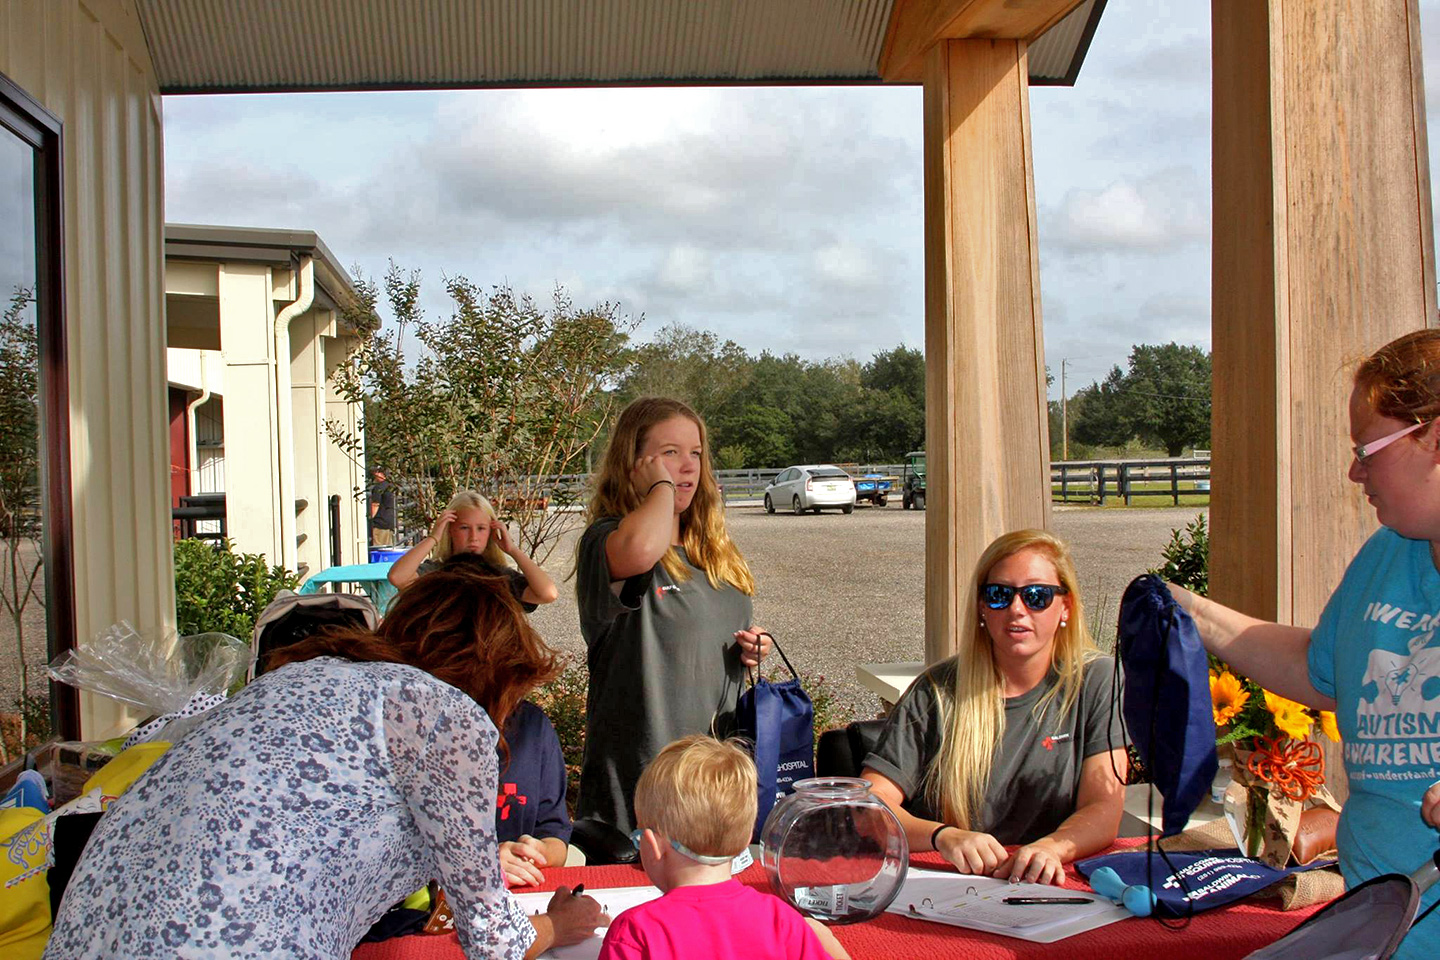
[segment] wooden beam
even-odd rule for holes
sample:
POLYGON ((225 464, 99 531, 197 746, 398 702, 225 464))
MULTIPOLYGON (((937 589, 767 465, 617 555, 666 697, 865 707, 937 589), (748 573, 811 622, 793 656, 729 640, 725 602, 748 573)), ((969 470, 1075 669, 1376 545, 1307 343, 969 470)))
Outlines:
POLYGON ((925 68, 924 56, 937 42, 947 39, 1003 39, 1032 41, 1076 8, 1084 0, 896 0, 888 23, 886 39, 880 60, 880 76, 888 82, 922 82, 925 68))
POLYGON ((1028 105, 1028 77, 1024 41, 943 40, 926 55, 924 114, 927 429, 926 656, 930 663, 953 654, 962 605, 977 602, 968 589, 971 568, 985 546, 1006 530, 1049 525, 1048 417, 1040 307, 1035 204, 1028 105))
MULTIPOLYGON (((1438 322, 1417 0, 1212 0, 1213 72, 1213 475, 1210 595, 1225 604, 1262 618, 1312 627, 1353 555, 1378 524, 1359 487, 1346 478, 1351 459, 1347 402, 1356 361, 1397 336, 1438 322)), ((1338 749, 1328 751, 1331 788, 1342 799, 1345 792, 1338 749)))

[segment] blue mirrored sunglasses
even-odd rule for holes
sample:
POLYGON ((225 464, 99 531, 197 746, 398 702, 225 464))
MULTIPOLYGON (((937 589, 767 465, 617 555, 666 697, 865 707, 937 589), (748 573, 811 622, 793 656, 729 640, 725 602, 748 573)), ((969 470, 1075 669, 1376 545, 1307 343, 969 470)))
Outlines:
MULTIPOLYGON (((679 841, 667 838, 670 845, 682 855, 705 865, 730 864, 735 857, 698 854, 679 841)), ((642 828, 635 828, 629 835, 631 842, 638 851, 640 847, 640 840, 643 832, 642 828)))
POLYGON ((989 609, 998 610, 1008 608, 1018 592, 1024 605, 1031 611, 1041 611, 1049 607, 1057 594, 1064 594, 1069 591, 1063 586, 1048 584, 1030 584, 1018 587, 1012 585, 993 583, 986 583, 980 589, 980 599, 989 609))

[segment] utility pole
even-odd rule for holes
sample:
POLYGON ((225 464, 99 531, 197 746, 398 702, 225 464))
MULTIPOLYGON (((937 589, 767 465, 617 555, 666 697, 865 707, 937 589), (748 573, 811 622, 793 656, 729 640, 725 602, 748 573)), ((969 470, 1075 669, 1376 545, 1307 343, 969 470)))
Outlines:
POLYGON ((1067 360, 1062 357, 1062 461, 1068 461, 1068 412, 1067 408, 1068 400, 1066 385, 1066 374, 1065 367, 1067 360))

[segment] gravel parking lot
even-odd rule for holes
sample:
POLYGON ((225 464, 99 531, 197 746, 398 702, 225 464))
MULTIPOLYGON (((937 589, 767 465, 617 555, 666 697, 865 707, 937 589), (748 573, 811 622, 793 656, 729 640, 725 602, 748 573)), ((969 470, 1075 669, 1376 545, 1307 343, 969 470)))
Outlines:
MULTIPOLYGON (((757 579, 755 618, 780 639, 797 670, 824 677, 861 717, 878 712, 879 700, 855 681, 856 663, 923 659, 924 512, 904 511, 894 502, 888 508, 858 507, 851 516, 830 512, 819 515, 766 514, 761 507, 730 507, 727 519, 730 532, 746 556, 757 579)), ((1206 511, 1203 507, 1108 509, 1086 507, 1054 507, 1053 528, 1072 545, 1093 627, 1102 645, 1112 645, 1120 597, 1129 580, 1160 562, 1161 550, 1174 530, 1206 511)), ((561 599, 533 613, 532 621, 553 647, 583 655, 570 572, 577 528, 556 549, 545 565, 560 587, 561 599)))

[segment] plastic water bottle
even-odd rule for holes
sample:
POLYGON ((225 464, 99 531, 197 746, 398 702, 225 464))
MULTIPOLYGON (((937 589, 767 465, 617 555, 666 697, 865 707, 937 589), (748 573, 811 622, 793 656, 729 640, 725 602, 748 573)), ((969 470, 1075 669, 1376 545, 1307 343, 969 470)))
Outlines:
POLYGON ((1224 795, 1232 779, 1232 760, 1228 757, 1221 757, 1218 761, 1219 766, 1211 788, 1211 801, 1218 804, 1223 802, 1224 795))

